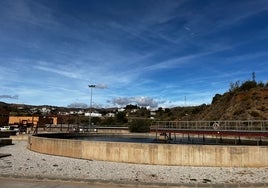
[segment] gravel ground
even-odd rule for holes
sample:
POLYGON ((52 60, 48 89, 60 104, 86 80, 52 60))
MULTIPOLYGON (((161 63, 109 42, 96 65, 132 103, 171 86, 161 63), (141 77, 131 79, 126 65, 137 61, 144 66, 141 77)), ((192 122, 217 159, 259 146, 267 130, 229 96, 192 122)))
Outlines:
POLYGON ((47 155, 30 151, 26 148, 27 142, 23 141, 13 141, 14 144, 9 146, 0 147, 0 153, 9 153, 11 156, 0 158, 0 176, 5 177, 25 177, 43 179, 52 179, 71 180, 105 182, 115 182, 121 184, 174 185, 180 185, 187 184, 194 185, 201 184, 214 185, 212 184, 257 185, 268 185, 268 168, 232 168, 228 167, 224 168, 216 167, 197 167, 175 166, 145 165, 98 161, 94 161, 47 155))

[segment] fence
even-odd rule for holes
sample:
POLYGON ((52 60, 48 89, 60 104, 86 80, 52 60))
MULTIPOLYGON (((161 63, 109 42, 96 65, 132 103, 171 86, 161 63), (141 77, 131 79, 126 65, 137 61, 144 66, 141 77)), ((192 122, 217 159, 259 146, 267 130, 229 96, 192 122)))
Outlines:
POLYGON ((249 120, 242 121, 236 120, 231 120, 227 121, 156 121, 152 122, 151 126, 151 130, 171 130, 169 129, 176 130, 182 130, 211 131, 245 131, 253 132, 255 131, 268 132, 268 120, 253 120, 247 121, 249 120))

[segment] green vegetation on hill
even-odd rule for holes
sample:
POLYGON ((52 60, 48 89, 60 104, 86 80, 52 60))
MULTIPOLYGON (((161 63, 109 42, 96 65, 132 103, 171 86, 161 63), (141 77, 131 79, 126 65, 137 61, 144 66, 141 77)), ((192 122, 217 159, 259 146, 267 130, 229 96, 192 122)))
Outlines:
POLYGON ((205 110, 199 114, 198 114, 197 118, 201 119, 212 120, 264 120, 268 119, 268 83, 265 84, 261 82, 257 83, 256 81, 246 81, 240 84, 240 82, 239 81, 230 84, 230 88, 228 92, 224 93, 223 95, 219 94, 215 95, 212 100, 212 104, 205 110))

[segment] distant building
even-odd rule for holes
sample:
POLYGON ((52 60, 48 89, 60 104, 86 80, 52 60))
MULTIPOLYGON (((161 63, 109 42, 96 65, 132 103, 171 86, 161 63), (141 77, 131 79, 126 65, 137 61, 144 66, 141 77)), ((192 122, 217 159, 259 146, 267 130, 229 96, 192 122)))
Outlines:
POLYGON ((157 115, 156 114, 156 112, 154 111, 150 111, 150 115, 153 116, 157 115))
POLYGON ((115 113, 108 113, 107 112, 106 117, 115 117, 115 113))
POLYGON ((118 112, 124 112, 126 110, 124 108, 120 108, 119 107, 118 112))
MULTIPOLYGON (((102 114, 101 114, 97 112, 92 112, 91 115, 91 117, 102 117, 102 114)), ((84 116, 90 116, 90 113, 88 112, 84 114, 86 115, 84 116)))
POLYGON ((20 125, 33 124, 31 125, 35 126, 37 125, 39 120, 39 116, 10 116, 9 119, 9 125, 20 125))
POLYGON ((39 123, 50 124, 57 125, 57 117, 51 117, 35 116, 9 116, 9 119, 8 124, 11 125, 28 125, 30 124, 34 126, 34 127, 38 125, 39 123))
POLYGON ((135 113, 139 110, 136 109, 133 109, 132 108, 131 113, 135 113))
POLYGON ((43 113, 50 113, 51 111, 51 109, 44 107, 39 110, 43 113))
POLYGON ((82 115, 84 114, 84 111, 80 110, 77 112, 77 114, 82 115))

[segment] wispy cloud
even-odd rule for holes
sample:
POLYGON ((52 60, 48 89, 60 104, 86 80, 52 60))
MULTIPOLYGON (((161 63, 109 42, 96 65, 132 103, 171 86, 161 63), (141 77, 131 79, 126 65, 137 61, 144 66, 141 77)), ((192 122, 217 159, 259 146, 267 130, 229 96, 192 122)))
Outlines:
POLYGON ((35 66, 35 68, 40 70, 49 72, 53 73, 67 77, 72 78, 80 78, 80 76, 75 73, 76 72, 68 71, 60 70, 57 68, 52 68, 39 66, 35 66))
POLYGON ((42 27, 47 26, 56 27, 54 26, 59 24, 58 23, 54 21, 53 14, 50 9, 37 2, 33 1, 27 1, 19 1, 18 2, 8 1, 2 2, 6 6, 2 6, 1 10, 3 16, 7 17, 13 21, 17 21, 22 23, 26 23, 42 27))

